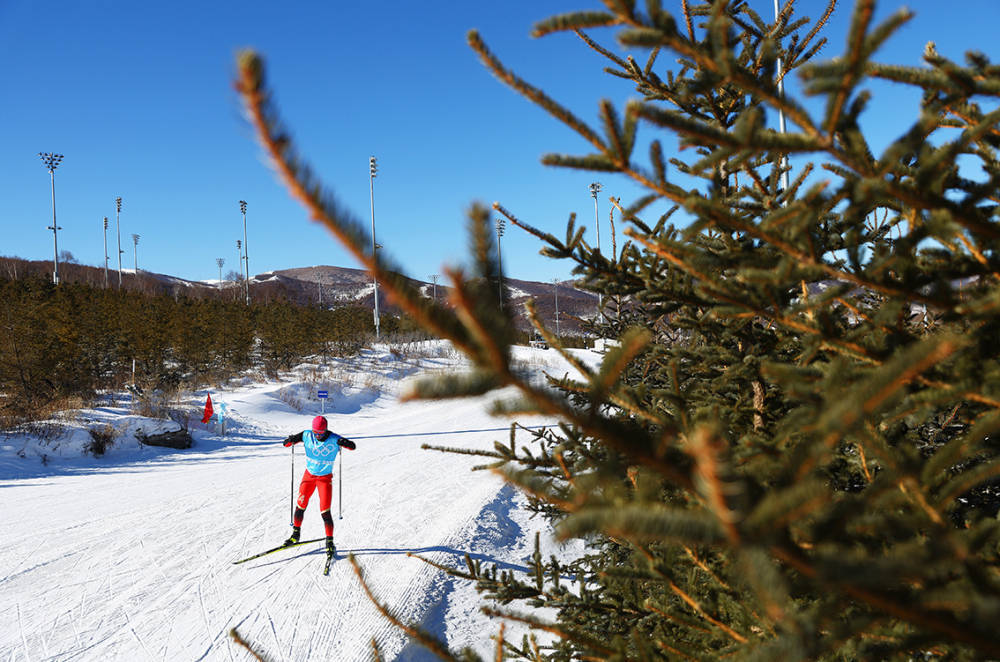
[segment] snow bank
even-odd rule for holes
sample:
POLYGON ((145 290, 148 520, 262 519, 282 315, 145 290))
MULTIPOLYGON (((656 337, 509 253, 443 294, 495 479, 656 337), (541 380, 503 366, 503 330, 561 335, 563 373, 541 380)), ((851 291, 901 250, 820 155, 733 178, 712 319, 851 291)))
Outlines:
POLYGON ((109 406, 61 413, 57 417, 28 424, 11 431, 4 432, 0 438, 0 480, 57 471, 62 467, 76 469, 106 466, 110 464, 153 457, 165 451, 141 444, 140 437, 179 430, 181 426, 172 420, 152 418, 132 414, 128 407, 109 406))

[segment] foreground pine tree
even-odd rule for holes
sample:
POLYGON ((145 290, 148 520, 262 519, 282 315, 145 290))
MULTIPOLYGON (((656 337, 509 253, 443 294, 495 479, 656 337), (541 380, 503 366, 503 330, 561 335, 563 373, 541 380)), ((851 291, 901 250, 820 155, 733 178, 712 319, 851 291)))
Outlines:
MULTIPOLYGON (((680 12, 668 13, 657 1, 605 0, 605 9, 555 17, 536 26, 536 35, 568 30, 609 59, 608 73, 632 81, 642 98, 619 109, 603 100, 599 132, 504 67, 475 32, 468 42, 497 77, 578 132, 592 149, 587 155, 548 155, 550 165, 622 173, 649 191, 622 211, 630 241, 611 259, 591 248, 570 222, 564 240, 537 230, 497 203, 496 210, 539 237, 551 257, 575 261, 578 276, 611 304, 604 329, 620 337, 598 372, 540 387, 524 379, 509 362, 510 326, 493 302, 489 210, 476 206, 470 212, 476 273, 451 272, 454 311, 427 301, 370 253, 363 223, 340 206, 299 159, 271 104, 258 57, 241 56, 239 86, 265 149, 292 193, 379 277, 396 303, 435 334, 451 340, 475 362, 473 373, 421 385, 413 397, 454 397, 514 385, 522 398, 496 405, 505 415, 538 412, 559 416, 565 425, 541 434, 530 449, 498 444, 491 464, 558 521, 559 532, 592 541, 592 553, 566 567, 537 557, 534 575, 520 578, 474 564, 455 572, 477 580, 482 591, 511 607, 492 612, 560 635, 554 649, 526 640, 499 644, 505 655, 530 659, 663 659, 1000 659, 1000 528, 997 493, 1000 414, 1000 225, 998 221, 1000 68, 971 53, 964 66, 941 58, 929 44, 921 68, 881 65, 872 58, 909 15, 904 11, 872 26, 873 1, 858 0, 842 56, 814 64, 833 1, 815 21, 797 17, 789 0, 775 23, 761 18, 746 1, 680 2, 680 12), (918 119, 878 154, 859 125, 869 100, 864 84, 873 77, 915 87, 923 93, 918 119), (818 115, 780 90, 779 79, 792 72, 824 107, 818 115), (598 45, 582 30, 614 26, 618 42, 643 56, 622 58, 598 45), (656 201, 671 202, 690 223, 680 229, 643 213, 656 201), (676 138, 690 159, 665 161, 663 142, 676 138), (644 158, 635 154, 638 127, 657 134, 644 158), (551 623, 528 612, 543 605, 557 610, 551 623), (778 110, 790 122, 787 134, 775 130, 778 110)), ((442 657, 453 656, 424 633, 409 629, 442 657)))

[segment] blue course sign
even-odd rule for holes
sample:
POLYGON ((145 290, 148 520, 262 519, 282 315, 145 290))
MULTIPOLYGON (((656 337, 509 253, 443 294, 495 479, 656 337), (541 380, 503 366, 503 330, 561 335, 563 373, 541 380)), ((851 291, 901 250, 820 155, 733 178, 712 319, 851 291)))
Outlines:
POLYGON ((323 398, 328 398, 328 392, 325 390, 319 390, 317 394, 318 398, 325 399, 323 398))

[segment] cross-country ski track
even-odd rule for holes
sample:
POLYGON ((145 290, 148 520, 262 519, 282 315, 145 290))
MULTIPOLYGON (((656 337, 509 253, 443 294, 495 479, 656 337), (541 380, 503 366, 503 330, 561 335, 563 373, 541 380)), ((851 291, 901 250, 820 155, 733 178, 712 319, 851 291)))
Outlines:
MULTIPOLYGON (((463 554, 523 571, 534 546, 534 530, 548 531, 542 518, 529 518, 521 497, 490 472, 470 470, 485 459, 420 449, 421 444, 491 450, 495 441, 507 442, 509 421, 490 417, 486 407, 498 396, 441 401, 400 403, 398 397, 412 368, 401 367, 389 352, 367 352, 364 367, 342 358, 340 370, 371 371, 367 386, 345 387, 326 407, 331 430, 357 441, 357 451, 342 451, 342 467, 335 467, 333 507, 338 558, 324 578, 322 542, 281 551, 241 565, 232 562, 280 544, 289 532, 292 453, 279 442, 306 427, 320 406, 311 400, 299 411, 287 402, 290 388, 304 394, 312 388, 294 375, 213 392, 214 400, 228 404, 228 433, 224 438, 197 422, 191 425, 196 445, 183 452, 141 447, 132 452, 73 462, 71 458, 18 474, 33 458, 4 458, 0 478, 2 548, 0 552, 0 661, 75 660, 250 660, 252 656, 228 637, 234 627, 269 660, 371 660, 373 637, 386 660, 434 659, 385 619, 364 594, 346 556, 353 552, 374 595, 405 621, 421 623, 456 649, 469 644, 491 659, 499 623, 484 620, 473 588, 406 554, 414 552, 456 567, 464 567, 463 554), (339 507, 337 478, 343 470, 343 502, 339 507)), ((519 349, 529 362, 535 356, 541 369, 560 374, 570 369, 552 351, 519 349)), ((323 532, 316 495, 305 513, 302 538, 322 538, 323 532)), ((422 360, 419 371, 456 369, 457 359, 422 360)), ((295 488, 305 466, 300 446, 294 456, 295 488)), ((527 427, 554 423, 550 420, 519 419, 527 427)), ((543 534, 543 554, 559 549, 543 534)), ((531 436, 519 429, 518 443, 528 443, 531 436)), ((190 403, 203 402, 205 395, 192 394, 190 403)))

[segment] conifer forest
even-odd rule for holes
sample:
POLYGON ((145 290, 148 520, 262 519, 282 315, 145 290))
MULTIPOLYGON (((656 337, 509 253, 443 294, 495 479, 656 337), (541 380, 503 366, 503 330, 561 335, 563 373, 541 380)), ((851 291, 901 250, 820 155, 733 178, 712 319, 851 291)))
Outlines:
MULTIPOLYGON (((636 98, 625 103, 595 98, 600 120, 593 126, 507 66, 479 32, 468 33, 468 44, 493 77, 580 135, 581 153, 545 155, 550 166, 613 174, 639 184, 646 194, 619 204, 628 241, 609 257, 589 244, 571 215, 563 235, 546 232, 527 220, 532 211, 474 204, 468 214, 474 267, 449 271, 449 305, 420 296, 383 252, 374 255, 363 222, 307 166, 309 145, 297 146, 270 90, 262 54, 240 54, 237 86, 261 145, 290 193, 375 275, 399 309, 433 335, 452 341, 476 366, 469 373, 424 381, 415 397, 452 398, 509 388, 494 407, 503 414, 544 413, 563 422, 538 434, 532 448, 500 443, 481 460, 526 494, 563 537, 588 540, 587 555, 562 563, 536 555, 529 576, 474 562, 448 571, 477 583, 487 612, 558 636, 554 645, 498 637, 496 660, 1000 660, 1000 482, 1000 210, 1000 67, 972 50, 961 63, 944 58, 928 43, 919 67, 880 62, 880 49, 911 17, 905 8, 876 24, 874 0, 786 1, 776 18, 743 0, 604 0, 602 8, 552 17, 535 25, 534 36, 575 33, 581 58, 602 55, 607 75, 631 82, 636 98), (512 366, 510 312, 495 305, 496 260, 490 223, 499 215, 536 237, 547 256, 574 264, 575 275, 605 303, 595 332, 617 340, 597 371, 579 366, 586 379, 533 383, 512 366), (863 130, 874 81, 918 90, 920 105, 882 148, 863 130), (846 43, 828 43, 823 28, 834 10, 851 15, 846 43)), ((443 660, 476 660, 470 651, 452 651, 414 624, 398 623, 443 660)), ((553 332, 538 321, 538 332, 562 352, 553 332)))
MULTIPOLYGON (((104 289, 83 283, 52 284, 47 278, 29 277, 14 279, 0 278, 0 348, 0 427, 5 428, 43 417, 56 410, 77 407, 93 402, 98 393, 129 388, 142 398, 159 392, 161 398, 185 386, 224 380, 253 368, 272 375, 311 355, 355 353, 370 332, 371 312, 361 307, 345 307, 329 310, 277 300, 247 306, 241 301, 156 295, 134 290, 104 289)), ((387 331, 399 327, 398 321, 388 318, 387 331)))

